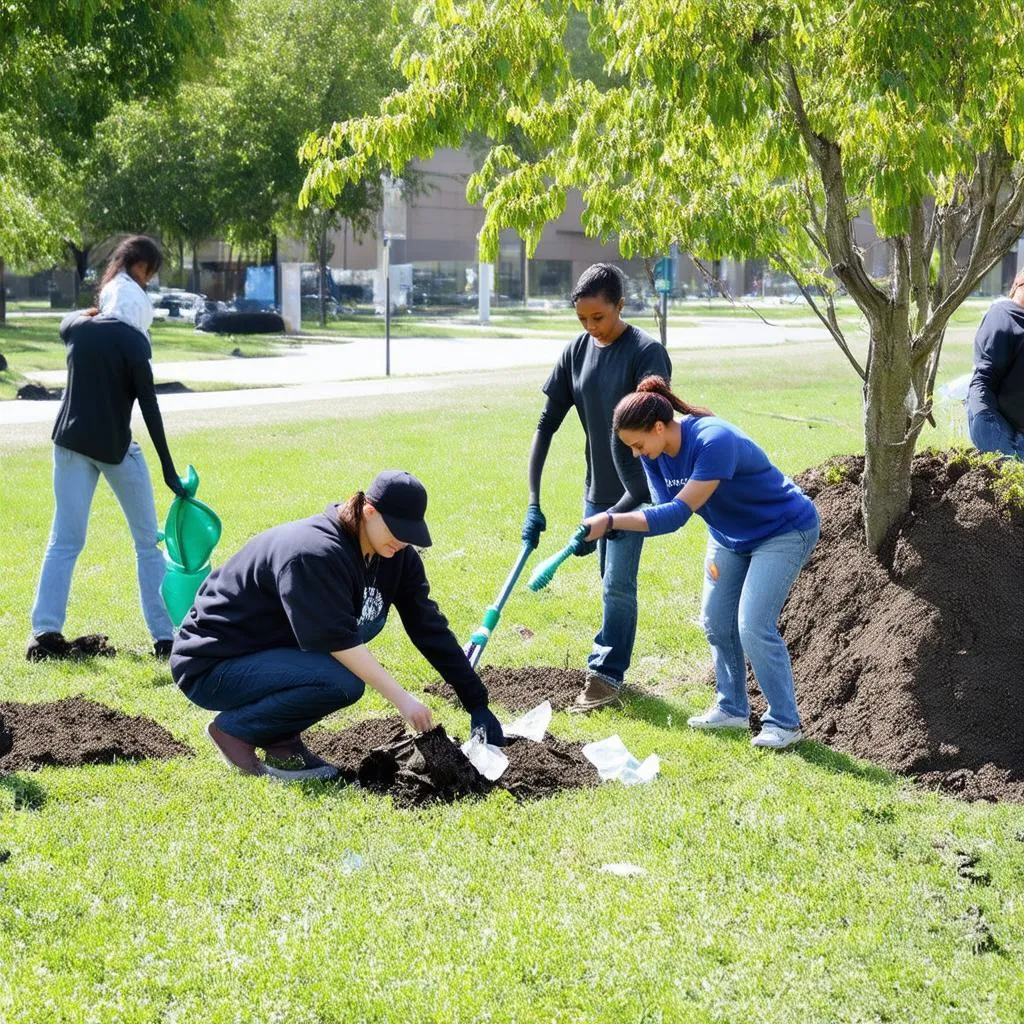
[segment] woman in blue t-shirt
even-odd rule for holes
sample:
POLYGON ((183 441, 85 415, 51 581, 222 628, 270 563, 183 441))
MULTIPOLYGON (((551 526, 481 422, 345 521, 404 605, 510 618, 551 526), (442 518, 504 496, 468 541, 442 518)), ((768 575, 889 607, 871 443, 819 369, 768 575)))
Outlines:
POLYGON ((660 535, 680 529, 695 512, 704 519, 709 529, 701 620, 712 649, 716 678, 716 705, 706 713, 689 718, 690 726, 706 729, 749 727, 745 659, 749 659, 768 706, 761 731, 752 741, 755 746, 784 748, 802 739, 789 654, 778 630, 778 618, 794 582, 818 540, 821 526, 812 501, 771 463, 764 451, 740 430, 702 408, 691 406, 673 393, 663 378, 650 376, 616 405, 612 429, 642 462, 655 504, 646 509, 623 513, 599 513, 583 521, 590 527, 587 540, 597 539, 614 529, 660 535))

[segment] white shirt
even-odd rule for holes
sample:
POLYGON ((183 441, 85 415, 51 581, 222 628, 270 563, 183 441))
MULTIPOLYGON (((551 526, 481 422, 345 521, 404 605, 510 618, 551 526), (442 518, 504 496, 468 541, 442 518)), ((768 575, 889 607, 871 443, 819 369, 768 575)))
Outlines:
POLYGON ((100 293, 99 302, 100 313, 121 321, 137 329, 146 335, 154 317, 152 304, 147 294, 129 274, 122 271, 104 286, 100 293))

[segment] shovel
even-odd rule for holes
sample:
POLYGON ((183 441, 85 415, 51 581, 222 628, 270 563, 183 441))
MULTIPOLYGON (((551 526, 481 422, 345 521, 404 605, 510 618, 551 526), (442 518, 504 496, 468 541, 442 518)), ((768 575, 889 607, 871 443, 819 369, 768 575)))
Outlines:
POLYGON ((486 609, 481 624, 472 634, 469 642, 464 649, 471 666, 476 668, 484 649, 498 623, 503 608, 533 550, 529 542, 524 542, 520 555, 505 581, 494 603, 486 609))

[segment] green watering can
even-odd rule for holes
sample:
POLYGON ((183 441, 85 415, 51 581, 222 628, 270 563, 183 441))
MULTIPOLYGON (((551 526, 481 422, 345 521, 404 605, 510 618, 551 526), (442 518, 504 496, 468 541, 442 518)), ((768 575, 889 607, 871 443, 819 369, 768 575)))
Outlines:
POLYGON ((179 626, 194 602, 198 589, 211 570, 210 557, 221 536, 222 524, 216 513, 208 506, 194 497, 200 482, 194 466, 188 465, 186 476, 180 479, 187 496, 175 498, 168 511, 163 532, 157 536, 165 545, 164 557, 166 569, 161 588, 161 593, 175 628, 179 626))

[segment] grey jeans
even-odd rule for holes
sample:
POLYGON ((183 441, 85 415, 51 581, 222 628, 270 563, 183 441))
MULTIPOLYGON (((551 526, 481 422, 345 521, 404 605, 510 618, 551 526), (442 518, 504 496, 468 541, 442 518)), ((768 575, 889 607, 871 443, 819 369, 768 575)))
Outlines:
POLYGON ((157 518, 150 475, 139 445, 133 440, 122 462, 115 464, 101 462, 58 445, 54 446, 53 486, 55 497, 55 510, 49 541, 44 558, 31 618, 32 634, 63 631, 74 566, 85 542, 91 504, 99 477, 103 475, 114 492, 128 523, 135 547, 141 608, 153 641, 173 638, 173 626, 159 591, 165 571, 163 556, 157 546, 157 518))

